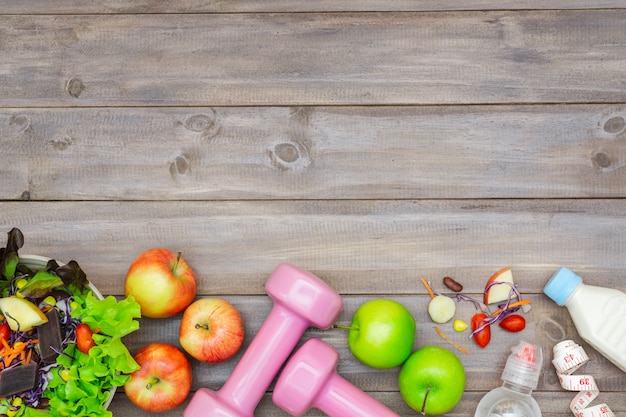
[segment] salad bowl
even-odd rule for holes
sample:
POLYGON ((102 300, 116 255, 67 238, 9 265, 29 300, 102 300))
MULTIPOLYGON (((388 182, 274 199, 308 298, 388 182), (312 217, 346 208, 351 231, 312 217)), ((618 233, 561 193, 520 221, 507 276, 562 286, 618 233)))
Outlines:
MULTIPOLYGON (((24 265, 33 270, 40 270, 45 268, 48 263, 52 258, 37 255, 27 254, 22 254, 19 256, 20 264, 24 265)), ((105 298, 100 291, 89 281, 88 286, 89 288, 97 299, 102 300, 105 298)), ((115 386, 111 388, 108 400, 103 404, 103 408, 107 409, 112 401, 117 389, 115 386)), ((60 265, 65 265, 58 261, 56 262, 60 265)))
POLYGON ((44 256, 19 253, 16 271, 3 284, 2 300, 20 298, 32 303, 32 307, 49 318, 44 325, 20 329, 21 323, 6 310, 3 322, 13 326, 0 347, 0 355, 25 344, 29 346, 28 359, 0 360, 1 372, 18 368, 35 368, 32 378, 35 387, 27 389, 13 387, 14 391, 0 399, 0 415, 29 416, 111 416, 111 412, 107 410, 119 386, 123 385, 128 375, 140 368, 120 338, 140 327, 137 320, 140 316, 139 306, 131 297, 119 301, 113 296, 105 297, 87 278, 75 261, 65 264, 44 256), (88 327, 91 344, 86 351, 77 328, 88 327), (55 343, 49 342, 48 332, 57 334, 55 343), (42 276, 51 277, 57 283, 48 285, 42 276), (71 282, 68 276, 68 269, 73 276, 71 282), (41 286, 48 288, 42 293, 41 286))

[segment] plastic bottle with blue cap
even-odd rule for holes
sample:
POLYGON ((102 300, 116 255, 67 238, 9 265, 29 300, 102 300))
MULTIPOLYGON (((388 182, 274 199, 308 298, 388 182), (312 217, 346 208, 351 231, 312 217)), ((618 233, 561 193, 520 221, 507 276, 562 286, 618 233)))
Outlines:
POLYGON ((531 395, 533 390, 537 387, 542 367, 543 359, 541 349, 530 343, 522 341, 512 348, 502 375, 503 385, 487 393, 478 404, 474 417, 542 417, 541 411, 536 401, 531 395))
POLYGON ((587 285, 583 283, 582 278, 566 267, 561 267, 552 277, 544 287, 544 293, 559 305, 567 308, 581 338, 626 373, 626 294, 616 289, 587 285))

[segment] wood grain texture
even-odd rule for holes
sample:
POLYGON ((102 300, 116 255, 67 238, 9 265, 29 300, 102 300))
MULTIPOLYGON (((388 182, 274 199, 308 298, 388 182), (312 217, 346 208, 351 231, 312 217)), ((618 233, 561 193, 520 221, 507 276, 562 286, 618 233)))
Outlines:
POLYGON ((623 40, 626 36, 626 9, 584 11, 580 10, 497 12, 222 14, 176 14, 163 19, 160 15, 4 16, 1 35, 0 107, 49 106, 279 105, 464 104, 493 103, 626 102, 623 40))
POLYGON ((260 12, 264 13, 283 12, 345 12, 374 11, 405 11, 478 10, 554 9, 581 9, 626 8, 624 0, 605 0, 592 2, 581 0, 555 0, 548 2, 532 0, 522 2, 514 1, 473 0, 468 2, 425 0, 395 0, 391 2, 384 2, 372 0, 345 0, 341 1, 327 0, 310 1, 304 0, 251 0, 231 2, 221 1, 188 0, 173 2, 165 2, 157 0, 102 1, 84 2, 73 0, 52 0, 41 4, 16 0, 6 0, 0 6, 0 14, 103 14, 126 13, 133 14, 156 13, 164 14, 173 13, 241 13, 260 12))
POLYGON ((239 107, 92 109, 0 109, 1 176, 0 198, 16 200, 133 200, 348 199, 467 198, 553 198, 626 197, 626 106, 620 105, 540 105, 534 106, 336 107, 239 107))
MULTIPOLYGON (((198 276, 198 297, 226 298, 241 311, 246 327, 245 350, 273 307, 263 285, 278 263, 290 262, 318 275, 342 295, 344 308, 337 321, 346 325, 360 304, 375 297, 391 297, 405 304, 417 321, 416 347, 433 343, 457 352, 469 377, 463 399, 448 416, 471 416, 483 394, 497 386, 509 349, 521 339, 540 345, 544 354, 542 374, 535 394, 544 417, 571 417, 568 405, 575 393, 563 391, 549 361, 553 345, 564 339, 576 339, 593 359, 581 371, 595 376, 602 392, 597 402, 606 402, 618 416, 626 415, 626 375, 581 340, 567 311, 544 296, 543 286, 560 265, 569 266, 589 284, 626 290, 626 47, 626 2, 619 0, 490 1, 262 0, 258 1, 52 0, 46 2, 5 0, 0 7, 0 232, 18 226, 25 234, 25 252, 78 262, 102 293, 122 298, 126 271, 133 259, 146 248, 162 246, 181 251, 198 276), (526 330, 514 335, 494 327, 491 343, 483 350, 447 323, 439 327, 471 353, 461 354, 437 335, 427 313, 428 294, 419 280, 423 275, 440 292, 443 276, 453 276, 464 285, 464 294, 480 299, 488 277, 508 264, 524 297, 532 301, 526 330)), ((320 336, 340 353, 338 373, 403 416, 416 416, 398 394, 398 369, 379 371, 360 364, 349 351, 345 329, 308 329, 301 340, 320 336)), ((132 352, 155 340, 178 344, 179 316, 160 320, 141 318, 139 330, 124 339, 132 352)), ((244 351, 231 360, 214 366, 193 361, 193 388, 220 389, 244 351)), ((146 416, 119 389, 110 408, 115 416, 146 416)), ((254 414, 287 417, 271 403, 271 386, 254 414)), ((456 316, 469 322, 476 309, 471 302, 458 302, 456 316)), ((160 416, 181 417, 184 405, 160 416)), ((306 417, 324 415, 312 409, 306 417)))
MULTIPOLYGON (((547 392, 539 392, 533 394, 541 409, 543 417, 571 417, 572 413, 567 406, 572 399, 565 393, 555 398, 555 393, 547 392)), ((421 415, 410 409, 402 400, 398 393, 390 392, 377 392, 369 394, 403 417, 415 417, 421 415)), ((456 408, 445 415, 452 417, 462 417, 473 416, 477 405, 483 394, 475 392, 466 392, 456 408)), ((121 395, 119 399, 117 398, 110 408, 115 416, 127 416, 140 417, 155 416, 152 414, 140 411, 121 395)), ((266 394, 256 410, 256 416, 290 417, 289 415, 281 410, 272 403, 270 394, 266 394)), ((622 393, 608 393, 602 395, 603 401, 610 404, 613 410, 617 415, 626 412, 625 398, 622 393)), ((184 409, 184 405, 172 411, 158 414, 163 417, 181 417, 184 409)), ((314 409, 307 412, 303 417, 326 417, 327 415, 318 410, 314 409)))
POLYGON ((199 274, 199 294, 264 295, 263 283, 271 271, 281 262, 290 262, 316 273, 343 294, 399 294, 426 293, 419 280, 421 276, 438 281, 447 275, 458 277, 470 293, 482 293, 487 278, 504 266, 512 266, 528 293, 541 293, 546 281, 559 266, 568 265, 592 283, 626 290, 624 275, 626 268, 626 221, 623 200, 505 200, 361 201, 110 202, 0 202, 0 224, 6 232, 15 225, 23 231, 26 241, 23 252, 56 258, 64 262, 74 259, 80 262, 95 284, 106 294, 123 294, 123 283, 126 271, 134 257, 149 247, 164 246, 182 252, 199 274))
MULTIPOLYGON (((425 345, 438 345, 452 350, 463 363, 468 380, 467 391, 475 392, 488 391, 501 383, 500 377, 511 347, 523 340, 537 344, 547 356, 551 356, 553 346, 562 340, 578 338, 575 328, 565 308, 554 308, 554 303, 542 294, 526 295, 532 302, 532 310, 526 315, 527 327, 522 333, 509 333, 496 326, 492 327, 492 338, 490 344, 484 349, 477 346, 469 337, 469 331, 458 333, 453 330, 451 322, 437 325, 447 336, 468 350, 469 354, 462 353, 438 336, 427 312, 429 296, 422 294, 400 295, 387 294, 386 297, 399 301, 408 308, 417 321, 416 349, 425 345)), ((206 387, 216 390, 223 385, 252 339, 265 320, 273 305, 268 296, 224 296, 241 312, 245 325, 246 336, 242 350, 231 360, 218 364, 205 364, 192 361, 194 379, 193 388, 206 387)), ((347 330, 330 328, 326 330, 310 329, 304 334, 299 344, 312 337, 320 338, 338 350, 340 359, 336 369, 343 377, 367 392, 387 392, 396 391, 399 368, 388 370, 372 369, 358 362, 347 347, 347 330)), ((170 319, 141 319, 140 330, 126 337, 125 342, 132 353, 148 342, 164 341, 179 346, 178 335, 180 316, 170 319)), ((626 380, 626 375, 587 345, 583 344, 592 359, 585 367, 585 373, 602 374, 598 381, 601 392, 619 392, 626 380)), ((545 359, 537 391, 557 392, 561 390, 557 376, 551 363, 545 359)), ((349 326, 353 314, 360 305, 373 297, 343 295, 344 309, 336 322, 349 326)), ((456 316, 469 323, 476 310, 471 302, 458 302, 456 316)), ((481 294, 463 293, 476 298, 481 294)))

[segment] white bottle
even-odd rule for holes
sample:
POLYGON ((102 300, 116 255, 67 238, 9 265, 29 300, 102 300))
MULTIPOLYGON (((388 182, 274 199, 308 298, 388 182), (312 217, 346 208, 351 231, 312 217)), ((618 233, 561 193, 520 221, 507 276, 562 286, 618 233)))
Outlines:
POLYGON ((508 358, 502 375, 503 385, 487 393, 480 401, 475 412, 475 417, 541 417, 541 411, 535 399, 531 397, 532 392, 537 386, 542 366, 542 354, 541 349, 532 344, 523 341, 511 349, 512 353, 508 358))
POLYGON ((623 371, 626 372, 626 294, 615 289, 587 285, 583 284, 582 279, 566 267, 561 267, 548 282, 544 288, 543 292, 560 306, 564 306, 568 309, 580 337, 623 371))

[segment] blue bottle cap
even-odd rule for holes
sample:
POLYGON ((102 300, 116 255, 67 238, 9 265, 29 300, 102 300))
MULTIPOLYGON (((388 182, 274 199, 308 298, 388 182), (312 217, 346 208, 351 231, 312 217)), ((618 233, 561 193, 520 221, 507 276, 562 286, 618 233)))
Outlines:
POLYGON ((582 281, 581 277, 575 274, 569 269, 565 267, 561 267, 552 277, 545 286, 543 292, 560 306, 564 305, 569 297, 582 281))

